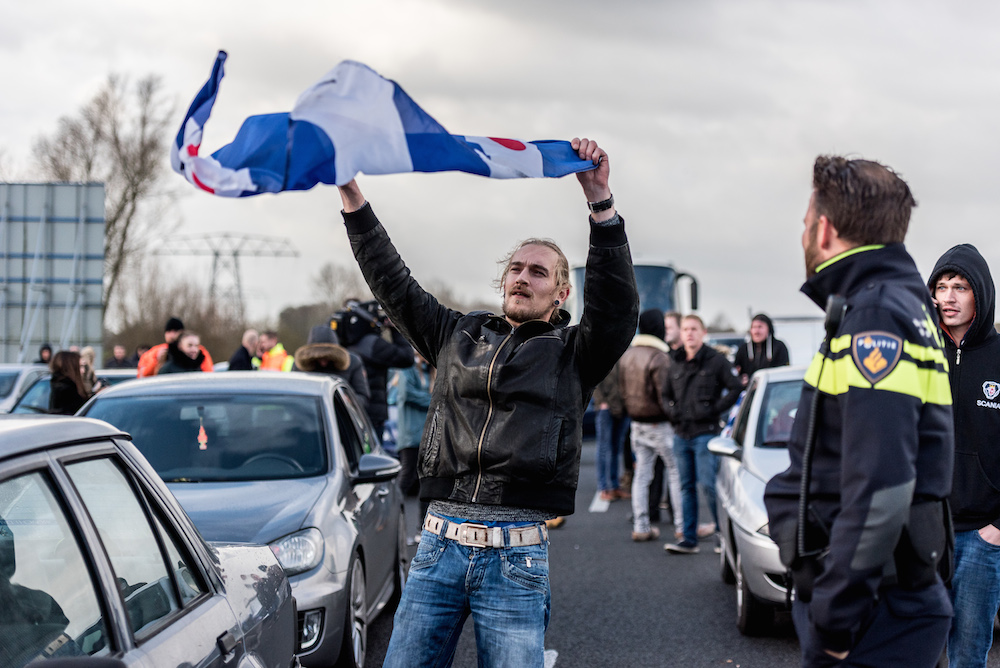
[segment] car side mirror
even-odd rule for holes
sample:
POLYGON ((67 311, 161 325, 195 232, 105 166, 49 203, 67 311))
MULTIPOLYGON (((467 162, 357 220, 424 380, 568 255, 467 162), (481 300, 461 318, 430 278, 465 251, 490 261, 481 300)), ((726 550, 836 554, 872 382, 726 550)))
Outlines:
POLYGON ((730 437, 719 436, 710 440, 707 446, 709 451, 717 455, 722 456, 731 457, 737 460, 741 461, 743 448, 730 437))
POLYGON ((354 484, 384 482, 393 480, 399 473, 401 469, 400 463, 393 457, 381 454, 367 453, 360 457, 357 474, 353 478, 354 484))

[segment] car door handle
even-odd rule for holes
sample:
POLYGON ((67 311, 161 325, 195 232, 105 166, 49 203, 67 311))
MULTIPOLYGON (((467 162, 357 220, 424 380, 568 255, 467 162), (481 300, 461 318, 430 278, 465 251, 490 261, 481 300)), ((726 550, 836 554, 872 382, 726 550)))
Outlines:
POLYGON ((379 497, 385 497, 389 495, 390 491, 387 486, 380 486, 376 491, 376 495, 379 497))
POLYGON ((233 652, 237 645, 237 638, 228 630, 217 638, 217 645, 223 657, 227 656, 233 652))

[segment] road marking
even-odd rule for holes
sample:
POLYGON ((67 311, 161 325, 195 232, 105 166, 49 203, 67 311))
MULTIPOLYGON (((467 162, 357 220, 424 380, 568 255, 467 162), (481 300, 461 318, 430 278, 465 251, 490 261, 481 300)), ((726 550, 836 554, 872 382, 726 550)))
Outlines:
POLYGON ((589 507, 589 512, 607 512, 611 502, 601 499, 600 491, 597 491, 589 507))
POLYGON ((558 657, 558 651, 549 649, 544 651, 544 668, 554 668, 556 661, 558 657))

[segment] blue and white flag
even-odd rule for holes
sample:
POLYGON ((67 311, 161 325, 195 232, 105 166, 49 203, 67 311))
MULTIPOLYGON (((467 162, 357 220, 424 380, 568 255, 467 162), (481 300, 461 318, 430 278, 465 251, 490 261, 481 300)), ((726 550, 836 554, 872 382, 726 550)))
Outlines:
POLYGON ((595 168, 592 162, 580 159, 567 141, 521 141, 510 139, 453 135, 419 107, 395 82, 388 80, 360 62, 343 61, 299 97, 291 112, 252 116, 245 121, 234 140, 208 157, 198 156, 205 126, 217 97, 227 53, 220 51, 209 79, 193 101, 170 152, 173 169, 202 190, 221 196, 238 197, 288 190, 307 190, 319 183, 345 185, 358 173, 379 174, 413 172, 462 171, 494 178, 558 177, 595 168))

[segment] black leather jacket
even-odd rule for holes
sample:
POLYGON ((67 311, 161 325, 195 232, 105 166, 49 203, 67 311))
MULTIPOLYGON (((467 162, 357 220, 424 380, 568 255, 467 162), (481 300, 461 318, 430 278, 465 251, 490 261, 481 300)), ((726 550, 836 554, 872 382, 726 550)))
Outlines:
POLYGON ((627 348, 637 325, 638 299, 631 259, 623 224, 591 227, 591 240, 584 291, 586 301, 580 325, 570 327, 564 311, 558 324, 533 320, 514 328, 502 317, 482 312, 464 314, 445 308, 413 279, 368 204, 358 211, 344 215, 352 248, 372 291, 399 330, 437 370, 437 378, 419 452, 418 467, 423 498, 540 509, 563 515, 573 513, 579 469, 583 414, 593 390, 627 348))

